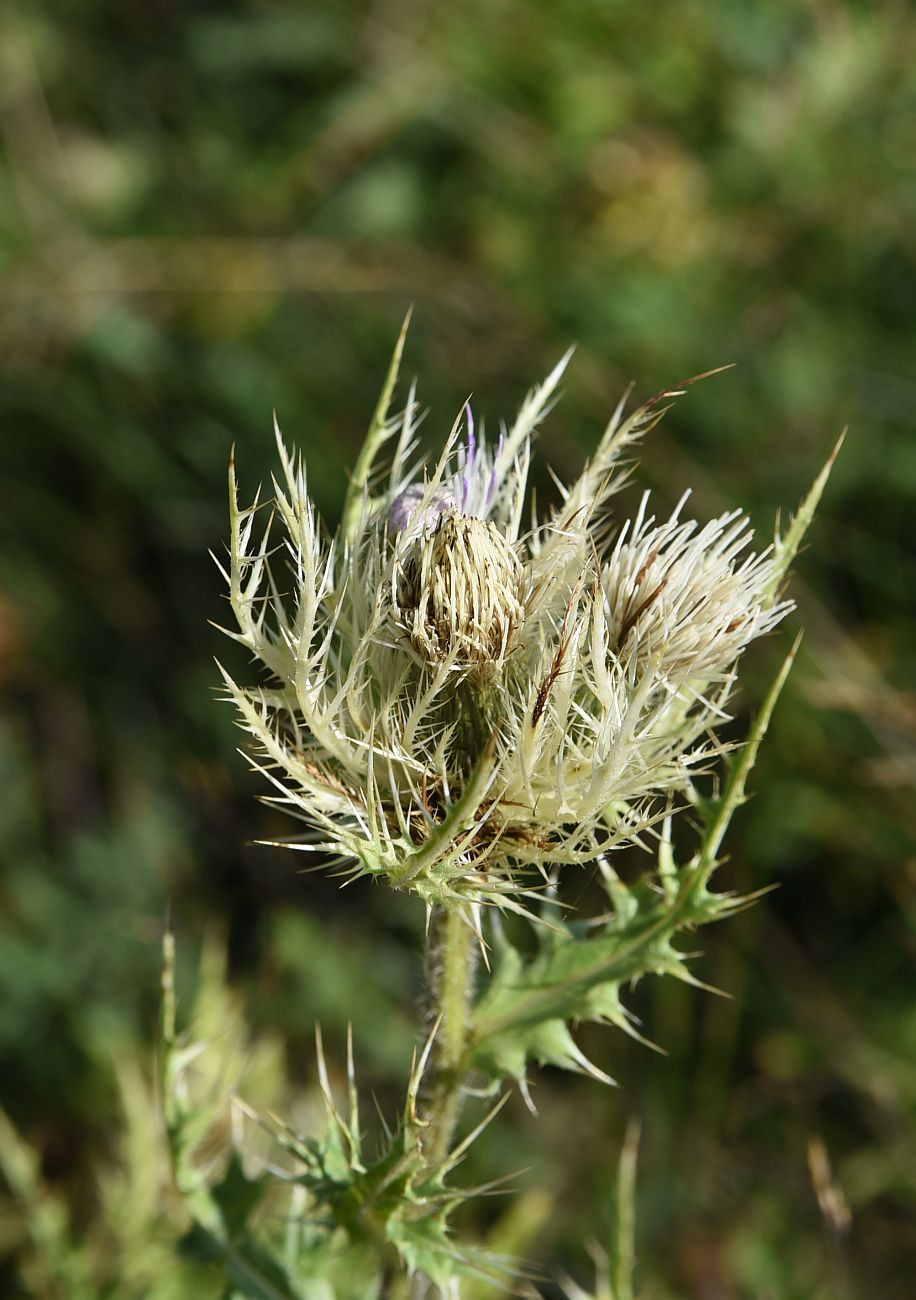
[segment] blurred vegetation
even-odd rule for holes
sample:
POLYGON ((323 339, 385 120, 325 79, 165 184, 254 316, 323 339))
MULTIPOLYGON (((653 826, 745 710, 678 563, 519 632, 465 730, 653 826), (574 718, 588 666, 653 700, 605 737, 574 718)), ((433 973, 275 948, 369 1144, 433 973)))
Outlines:
MULTIPOLYGON (((225 540, 225 468, 231 443, 249 488, 273 468, 271 410, 308 458, 311 487, 332 522, 406 306, 416 304, 409 354, 438 439, 467 395, 495 422, 574 339, 578 357, 540 446, 561 475, 579 464, 631 379, 641 395, 726 361, 739 367, 690 391, 646 445, 644 473, 666 503, 692 484, 699 513, 743 501, 764 531, 801 497, 844 424, 852 429, 793 587, 807 639, 730 840, 734 888, 781 887, 705 942, 696 973, 732 995, 728 1002, 662 981, 632 999, 662 1057, 607 1032, 588 1036, 587 1052, 623 1084, 616 1092, 546 1072, 536 1080, 537 1122, 515 1098, 474 1156, 469 1180, 521 1168, 518 1207, 490 1200, 476 1228, 520 1249, 547 1276, 592 1285, 587 1242, 605 1237, 616 1162, 629 1116, 642 1118, 637 1245, 639 1294, 695 1300, 909 1297, 916 1267, 916 1019, 913 976, 916 858, 911 812, 916 761, 911 541, 916 490, 916 15, 905 3, 582 2, 348 3, 18 0, 0 13, 0 535, 0 981, 0 1090, 8 1119, 0 1129, 0 1292, 16 1297, 209 1295, 193 1261, 170 1264, 183 1221, 168 1186, 153 1082, 161 934, 168 913, 178 933, 180 998, 188 1006, 201 952, 228 951, 227 1033, 246 1012, 277 1086, 307 1109, 314 1090, 313 1021, 322 1021, 329 1057, 343 1063, 346 1020, 352 1019, 362 1081, 382 1099, 398 1096, 411 1051, 422 916, 364 884, 348 891, 251 842, 277 829, 241 759, 229 710, 214 703, 212 657, 233 652, 206 621, 223 619, 220 583, 206 552, 225 540)), ((758 701, 786 646, 774 641, 754 652, 743 699, 758 701)))

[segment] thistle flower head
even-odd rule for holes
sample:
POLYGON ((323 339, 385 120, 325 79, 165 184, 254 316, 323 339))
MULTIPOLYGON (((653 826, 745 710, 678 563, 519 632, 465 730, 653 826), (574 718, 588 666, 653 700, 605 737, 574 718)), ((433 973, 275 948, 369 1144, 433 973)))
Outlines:
POLYGON ((448 509, 404 560, 393 586, 395 621, 407 634, 422 663, 430 667, 446 664, 483 682, 491 680, 501 668, 523 622, 525 571, 511 544, 495 524, 448 509))
POLYGON ((464 407, 435 465, 417 459, 418 407, 414 388, 399 415, 388 414, 404 334, 354 475, 337 535, 324 539, 307 491, 305 468, 278 442, 283 475, 275 486, 275 513, 284 533, 285 576, 269 533, 256 540, 257 505, 241 511, 231 470, 232 543, 228 579, 238 639, 261 661, 267 677, 259 687, 227 685, 277 799, 306 825, 294 846, 335 856, 345 872, 380 876, 432 903, 476 908, 480 902, 521 909, 532 878, 526 871, 587 862, 640 835, 718 750, 714 730, 723 720, 741 654, 751 640, 773 628, 791 607, 774 596, 786 564, 779 546, 752 551, 749 521, 737 510, 702 524, 686 517, 686 495, 669 518, 657 521, 645 495, 634 518, 611 525, 609 501, 629 473, 622 458, 662 414, 658 396, 627 418, 618 407, 591 462, 549 515, 522 531, 531 440, 555 393, 569 355, 527 396, 515 420, 492 445, 464 407))

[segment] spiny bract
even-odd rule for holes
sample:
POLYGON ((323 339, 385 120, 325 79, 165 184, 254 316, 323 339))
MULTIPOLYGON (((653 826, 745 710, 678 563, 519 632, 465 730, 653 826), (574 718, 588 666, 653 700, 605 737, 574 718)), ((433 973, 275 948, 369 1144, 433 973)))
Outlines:
POLYGON ((608 502, 630 472, 622 458, 663 413, 667 390, 627 417, 617 408, 590 463, 547 518, 524 523, 531 437, 549 406, 570 354, 525 399, 514 423, 489 445, 465 406, 432 469, 417 456, 418 404, 413 386, 399 415, 388 414, 404 340, 403 332, 348 493, 340 530, 328 540, 308 496, 305 467, 278 442, 283 477, 274 484, 273 514, 284 534, 282 546, 255 534, 259 503, 239 510, 234 470, 230 470, 232 533, 228 586, 239 639, 268 672, 266 685, 242 688, 226 677, 228 689, 256 743, 255 762, 308 831, 288 844, 335 857, 345 874, 383 877, 395 888, 413 890, 429 905, 461 906, 478 927, 481 902, 521 910, 536 877, 565 864, 590 862, 650 827, 718 751, 713 730, 723 721, 739 658, 750 641, 772 629, 791 606, 776 597, 783 570, 779 545, 754 554, 747 518, 735 510, 702 525, 685 517, 686 494, 669 518, 657 521, 645 494, 634 518, 613 523, 608 502), (391 448, 387 470, 379 468, 379 452, 391 448))

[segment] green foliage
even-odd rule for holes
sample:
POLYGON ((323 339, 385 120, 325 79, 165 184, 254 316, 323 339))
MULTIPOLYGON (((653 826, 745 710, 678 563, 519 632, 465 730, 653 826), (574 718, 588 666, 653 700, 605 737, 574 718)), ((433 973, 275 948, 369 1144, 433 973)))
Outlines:
POLYGON ((469 1194, 446 1185, 448 1172, 464 1157, 475 1132, 438 1165, 431 1165, 423 1145, 423 1122, 417 1104, 432 1041, 412 1067, 403 1116, 394 1130, 383 1124, 377 1152, 371 1157, 364 1151, 351 1040, 348 1068, 348 1115, 343 1117, 332 1094, 320 1033, 317 1042, 317 1061, 326 1132, 321 1136, 300 1137, 292 1128, 249 1107, 229 1088, 245 1035, 236 1018, 211 1038, 208 1032, 232 1006, 223 983, 218 951, 211 947, 186 1033, 175 1034, 174 946, 171 934, 166 939, 164 967, 163 1092, 167 1135, 178 1188, 193 1222, 180 1247, 186 1259, 216 1266, 234 1294, 254 1300, 306 1300, 323 1293, 349 1300, 384 1296, 387 1278, 423 1276, 446 1293, 461 1277, 492 1279, 499 1276, 501 1262, 477 1248, 454 1241, 448 1220, 469 1194), (286 1168, 266 1164, 256 1175, 246 1171, 240 1139, 227 1140, 226 1117, 233 1113, 266 1132, 286 1168))
MULTIPOLYGON (((916 1195, 916 1035, 912 988, 913 572, 909 522, 916 488, 913 127, 916 21, 907 6, 682 4, 562 6, 473 0, 470 7, 235 5, 232 10, 73 0, 63 6, 8 5, 0 17, 0 258, 6 287, 0 307, 0 710, 0 982, 0 1090, 35 1178, 0 1188, 0 1293, 54 1299, 73 1294, 91 1252, 95 1294, 206 1296, 222 1283, 172 1251, 186 1221, 150 1153, 163 1147, 148 1062, 162 920, 168 908, 179 933, 180 988, 197 965, 194 934, 228 930, 231 977, 258 1025, 282 1033, 289 1087, 271 1102, 284 1114, 311 1071, 303 1044, 320 1014, 332 1057, 343 1057, 347 989, 366 1087, 393 1114, 417 996, 423 919, 366 882, 342 892, 247 843, 284 832, 226 767, 233 732, 210 698, 217 640, 205 620, 227 621, 205 553, 225 539, 221 485, 230 444, 253 482, 269 474, 271 406, 308 456, 311 487, 326 509, 339 501, 378 389, 378 363, 413 301, 412 349, 434 412, 455 411, 473 385, 476 409, 511 411, 529 379, 576 339, 578 365, 543 451, 562 476, 589 452, 586 435, 632 378, 644 393, 726 359, 740 363, 728 378, 701 387, 646 447, 645 471, 670 502, 692 481, 700 510, 744 499, 763 529, 845 423, 852 429, 795 584, 807 637, 758 766, 755 797, 733 824, 720 886, 744 895, 779 880, 782 887, 708 937, 691 971, 733 996, 699 1000, 681 980, 649 980, 623 998, 667 1058, 584 1024, 575 1039, 620 1090, 545 1069, 539 1079, 537 1128, 514 1103, 467 1159, 471 1181, 530 1166, 512 1214, 491 1198, 463 1210, 469 1234, 584 1281, 593 1275, 583 1242, 600 1238, 606 1182, 634 1096, 642 1113, 640 1275, 644 1293, 689 1300, 712 1290, 802 1300, 857 1294, 909 1300, 916 1263, 910 1227, 916 1195), (811 1133, 822 1134, 854 1221, 840 1234, 822 1219, 803 1161, 811 1133), (62 1230, 54 1244, 35 1245, 36 1196, 52 1198, 62 1230)), ((746 698, 760 700, 778 645, 750 663, 746 698)), ((618 864, 631 881, 645 860, 618 864)))
MULTIPOLYGON (((506 1076, 523 1081, 529 1061, 582 1070, 603 1077, 585 1058, 573 1040, 570 1025, 590 1020, 633 1031, 621 1001, 621 989, 648 974, 669 974, 688 979, 687 965, 671 942, 678 929, 715 920, 729 903, 712 895, 680 907, 661 901, 648 880, 627 891, 616 881, 610 891, 618 908, 625 892, 627 906, 590 934, 587 928, 564 924, 558 917, 537 933, 538 954, 526 959, 504 939, 498 943, 493 978, 474 1010, 469 1063, 487 1073, 496 1085, 506 1076)), ((689 881, 680 886, 687 894, 689 881)))
POLYGON ((0 1240, 15 1245, 21 1260, 21 1276, 28 1295, 57 1300, 178 1300, 193 1294, 201 1300, 217 1300, 222 1291, 221 1278, 189 1257, 182 1259, 176 1249, 187 1215, 173 1190, 167 1147, 163 1144, 157 1094, 136 1060, 123 1057, 117 1064, 120 1098, 117 1138, 112 1152, 96 1171, 94 1214, 87 1228, 85 1218, 42 1173, 40 1154, 0 1111, 0 1171, 11 1195, 0 1203, 0 1240))

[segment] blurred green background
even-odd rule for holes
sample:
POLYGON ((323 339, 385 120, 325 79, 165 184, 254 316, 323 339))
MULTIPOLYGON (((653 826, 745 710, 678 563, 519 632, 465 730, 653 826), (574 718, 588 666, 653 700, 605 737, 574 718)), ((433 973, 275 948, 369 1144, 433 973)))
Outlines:
POLYGON ((631 999, 663 1057, 609 1032, 585 1035, 587 1051, 623 1084, 618 1091, 546 1071, 536 1079, 537 1122, 516 1099, 481 1145, 468 1179, 519 1169, 520 1214, 488 1201, 470 1230, 498 1230, 550 1277, 591 1278, 587 1244, 601 1236, 626 1119, 641 1117, 639 1275, 643 1296, 701 1300, 911 1297, 916 1268, 916 1018, 913 793, 916 759, 911 541, 916 493, 916 16, 906 3, 547 0, 190 3, 186 0, 21 0, 0 13, 0 832, 0 1092, 9 1119, 0 1236, 2 1295, 77 1296, 76 1266, 90 1296, 206 1295, 169 1262, 182 1222, 158 1154, 152 1079, 162 924, 170 913, 189 991, 202 944, 226 954, 233 993, 295 1092, 312 1086, 314 1020, 338 1062, 350 1017, 364 1084, 394 1108, 408 1064, 420 985, 419 917, 409 903, 362 884, 344 893, 282 852, 250 845, 283 827, 257 801, 228 708, 215 702, 215 654, 244 675, 244 660, 207 622, 227 617, 211 559, 227 538, 225 472, 231 443, 248 493, 273 469, 271 410, 307 458, 313 494, 332 523, 406 307, 416 307, 406 360, 432 410, 424 429, 438 441, 466 396, 495 424, 573 340, 579 350, 539 450, 562 477, 574 474, 630 380, 638 397, 724 362, 738 367, 689 391, 644 446, 644 477, 667 506, 691 485, 698 514, 742 502, 763 534, 800 499, 845 424, 851 431, 793 584, 800 612, 748 658, 738 730, 801 625, 806 642, 730 842, 729 888, 780 887, 728 926, 702 935, 695 971, 732 1000, 657 981, 631 999))

